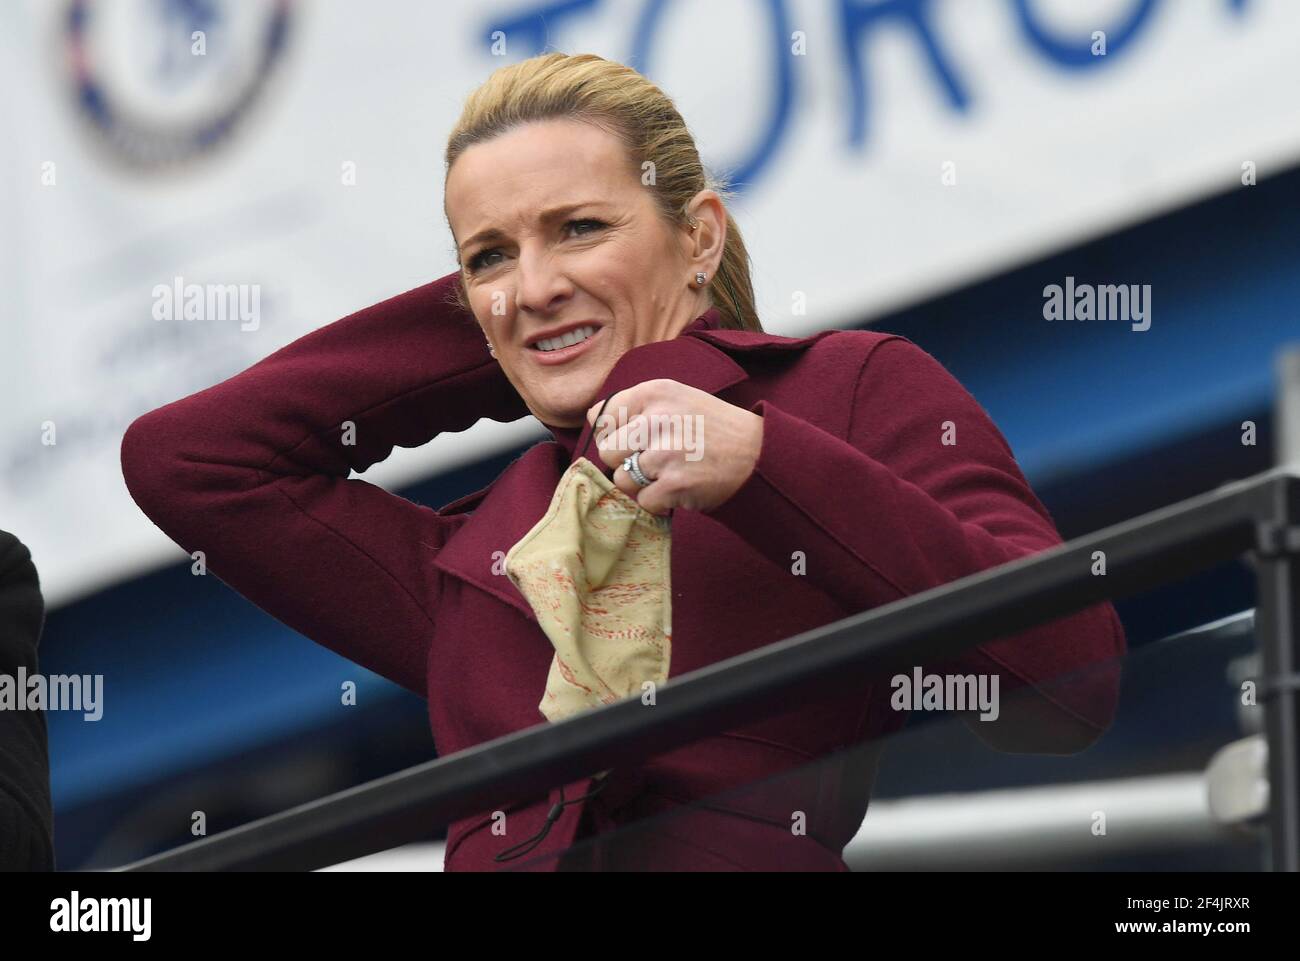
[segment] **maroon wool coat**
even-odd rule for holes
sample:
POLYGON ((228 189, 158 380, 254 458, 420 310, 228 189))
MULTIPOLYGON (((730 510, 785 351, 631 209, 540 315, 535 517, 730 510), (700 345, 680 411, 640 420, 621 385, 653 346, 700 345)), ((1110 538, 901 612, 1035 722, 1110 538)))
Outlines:
MULTIPOLYGON (((436 512, 349 476, 404 448, 469 427, 482 417, 509 422, 529 413, 487 350, 474 319, 451 302, 454 274, 378 303, 314 331, 222 383, 148 413, 129 426, 120 451, 126 484, 142 511, 188 552, 204 550, 210 570, 245 597, 300 633, 425 697, 440 756, 547 721, 537 710, 554 651, 526 599, 492 565, 542 517, 579 438, 577 430, 559 428, 512 463, 491 485, 436 512), (341 443, 345 421, 355 423, 355 444, 341 443)), ((975 399, 928 354, 903 337, 870 331, 829 331, 801 338, 720 329, 717 310, 708 310, 674 339, 633 348, 617 361, 598 396, 661 376, 692 385, 764 417, 761 453, 754 471, 732 498, 711 512, 674 511, 672 533, 673 641, 670 678, 1060 543, 1053 521, 1026 482, 1005 440, 975 399), (940 443, 946 421, 956 426, 956 445, 940 443), (807 572, 794 574, 795 551, 803 552, 807 572)), ((887 677, 855 693, 797 705, 783 715, 700 740, 629 771, 616 769, 603 793, 567 808, 531 854, 499 863, 492 856, 536 834, 559 792, 505 804, 507 835, 493 833, 490 811, 450 825, 445 870, 690 869, 847 870, 840 854, 865 817, 875 754, 859 751, 853 763, 810 765, 813 759, 901 728, 906 716, 892 709, 887 677), (606 847, 575 841, 666 810, 682 814, 606 847), (776 786, 734 794, 721 811, 681 805, 783 772, 776 786), (807 835, 790 830, 795 810, 807 814, 807 835)), ((924 670, 999 673, 1002 693, 1019 686, 1031 694, 1024 709, 970 726, 999 749, 1070 753, 1090 744, 1112 720, 1125 638, 1112 605, 1101 604, 924 670), (1070 686, 1049 683, 1092 666, 1070 686)), ((571 800, 594 786, 586 778, 563 789, 571 800)))

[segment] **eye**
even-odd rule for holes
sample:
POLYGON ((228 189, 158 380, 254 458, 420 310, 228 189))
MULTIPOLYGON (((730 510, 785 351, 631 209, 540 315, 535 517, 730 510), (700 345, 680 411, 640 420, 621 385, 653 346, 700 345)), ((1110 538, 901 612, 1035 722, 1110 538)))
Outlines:
MULTIPOLYGON (((598 229, 607 226, 604 222, 594 219, 583 219, 581 220, 572 220, 567 223, 565 227, 574 227, 582 225, 591 225, 598 229)), ((579 235, 583 235, 594 231, 588 231, 579 235)))
MULTIPOLYGON (((501 251, 495 247, 477 253, 467 261, 467 269, 471 274, 496 264, 485 262, 485 258, 501 255, 501 251)), ((570 228, 587 227, 592 229, 578 231, 577 236, 585 236, 607 226, 605 222, 595 219, 572 219, 565 224, 566 230, 570 228)))
POLYGON ((467 266, 470 273, 474 273, 486 266, 491 266, 484 263, 483 258, 500 254, 499 250, 492 248, 476 253, 468 262, 467 266))

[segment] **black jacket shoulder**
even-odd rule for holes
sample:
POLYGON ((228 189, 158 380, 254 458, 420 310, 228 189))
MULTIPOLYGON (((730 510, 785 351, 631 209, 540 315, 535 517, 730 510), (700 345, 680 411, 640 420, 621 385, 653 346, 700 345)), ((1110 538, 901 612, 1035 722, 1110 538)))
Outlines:
MULTIPOLYGON (((54 864, 47 732, 44 711, 0 710, 0 870, 53 870, 54 864)), ((45 609, 38 576, 28 548, 11 533, 0 530, 0 675, 7 675, 8 683, 15 686, 20 666, 30 676, 38 671, 37 649, 44 625, 45 609)), ((15 697, 25 697, 25 691, 16 690, 15 697)))

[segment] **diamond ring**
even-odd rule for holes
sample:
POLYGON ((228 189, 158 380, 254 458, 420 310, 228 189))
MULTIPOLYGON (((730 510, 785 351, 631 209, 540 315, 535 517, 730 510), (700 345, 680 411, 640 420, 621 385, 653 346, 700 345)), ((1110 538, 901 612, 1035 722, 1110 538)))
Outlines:
POLYGON ((639 466, 639 455, 642 451, 636 451, 624 460, 622 464, 623 469, 629 474, 638 486, 643 487, 649 486, 654 480, 646 476, 639 466))

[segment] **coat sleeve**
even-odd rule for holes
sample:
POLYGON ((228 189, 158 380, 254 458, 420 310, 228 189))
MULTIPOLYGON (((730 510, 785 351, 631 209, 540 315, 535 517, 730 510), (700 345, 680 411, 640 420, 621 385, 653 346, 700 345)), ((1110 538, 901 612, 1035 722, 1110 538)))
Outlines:
MULTIPOLYGON (((46 720, 44 710, 0 710, 0 871, 53 870, 55 866, 46 720)), ((15 677, 20 666, 30 677, 38 672, 37 648, 44 623, 44 605, 36 570, 27 547, 11 534, 0 530, 0 675, 15 677)), ((25 697, 27 692, 20 690, 16 696, 25 697)))
MULTIPOLYGON (((808 578, 850 611, 863 611, 1055 546, 1062 541, 1049 514, 1030 489, 1006 441, 981 406, 933 357, 903 337, 875 341, 857 373, 845 440, 762 399, 750 409, 764 418, 761 453, 753 472, 731 498, 708 513, 776 561, 788 567, 793 551, 805 553, 808 578)), ((925 672, 998 675, 1001 715, 996 721, 980 721, 967 712, 966 721, 987 743, 1003 751, 1070 754, 1092 743, 1112 721, 1118 695, 1119 659, 1126 649, 1123 629, 1112 604, 1102 603, 1019 634, 989 642, 951 660, 922 666, 925 672)))
POLYGON ((476 321, 453 303, 455 273, 349 315, 306 335, 226 381, 143 415, 128 427, 120 449, 125 484, 143 512, 190 555, 202 550, 207 569, 256 605, 304 635, 421 695, 426 694, 425 660, 438 599, 438 581, 429 560, 450 535, 453 520, 350 475, 386 458, 395 446, 418 447, 442 432, 466 430, 481 418, 512 422, 529 412, 490 354, 476 321))

